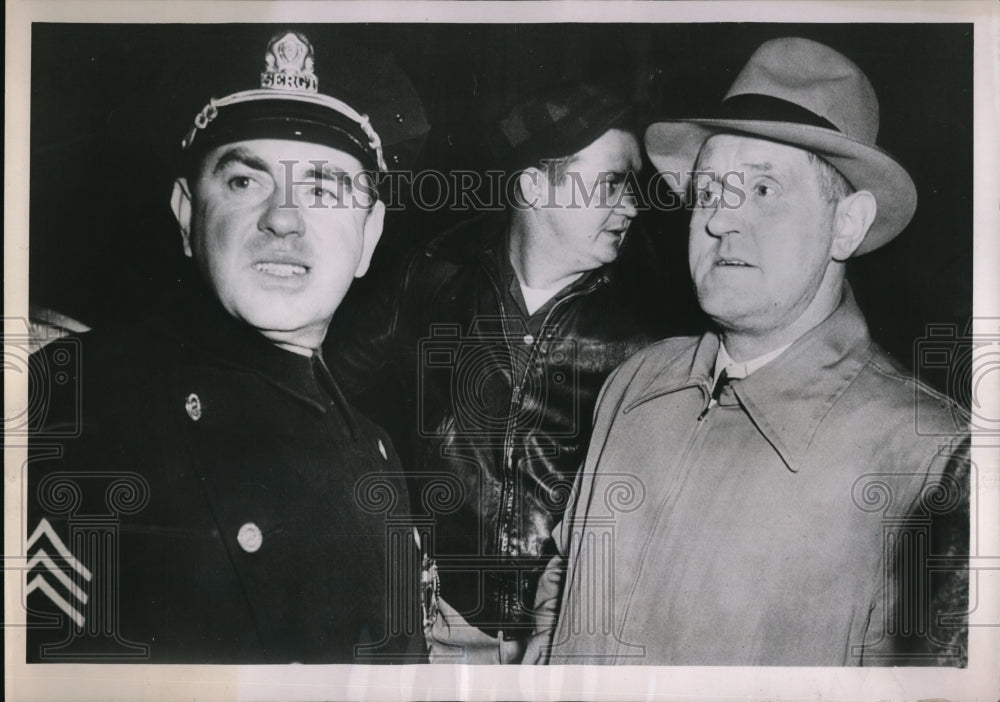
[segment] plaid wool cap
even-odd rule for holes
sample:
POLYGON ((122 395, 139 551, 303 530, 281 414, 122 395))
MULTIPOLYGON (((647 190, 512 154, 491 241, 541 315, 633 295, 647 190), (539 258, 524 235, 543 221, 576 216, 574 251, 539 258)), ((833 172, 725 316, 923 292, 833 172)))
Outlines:
POLYGON ((497 125, 489 136, 489 145, 494 156, 503 167, 513 170, 534 165, 544 159, 554 159, 569 156, 585 148, 610 129, 617 127, 634 131, 635 107, 618 95, 587 83, 563 84, 517 104, 497 125))

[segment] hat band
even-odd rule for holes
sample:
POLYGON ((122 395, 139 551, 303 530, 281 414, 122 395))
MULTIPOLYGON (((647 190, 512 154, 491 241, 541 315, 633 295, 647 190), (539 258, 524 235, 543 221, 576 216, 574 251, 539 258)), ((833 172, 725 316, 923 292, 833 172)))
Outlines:
POLYGON ((380 171, 386 171, 381 139, 372 126, 368 116, 359 113, 345 103, 328 95, 276 90, 272 89, 262 89, 238 92, 220 99, 212 99, 194 119, 194 124, 182 142, 182 149, 190 150, 198 133, 209 129, 224 107, 228 113, 235 114, 255 111, 258 105, 267 105, 273 116, 291 121, 298 119, 298 114, 307 111, 315 114, 324 113, 328 115, 327 119, 347 120, 359 129, 363 135, 380 171))
POLYGON ((380 169, 374 154, 353 134, 343 126, 336 124, 334 120, 322 121, 262 116, 222 123, 205 132, 186 153, 190 165, 196 165, 202 156, 215 147, 244 140, 265 139, 280 139, 324 145, 343 151, 357 158, 363 168, 375 171, 380 169))
POLYGON ((380 142, 375 134, 375 142, 353 115, 332 109, 325 101, 288 98, 273 91, 256 99, 216 100, 208 105, 212 109, 203 120, 197 120, 183 146, 191 163, 196 163, 209 150, 221 144, 240 140, 269 138, 313 142, 344 150, 358 158, 366 168, 385 171, 380 142))
POLYGON ((823 117, 795 103, 769 95, 748 93, 735 95, 723 101, 720 111, 720 118, 727 119, 794 123, 824 128, 842 133, 840 129, 823 117))

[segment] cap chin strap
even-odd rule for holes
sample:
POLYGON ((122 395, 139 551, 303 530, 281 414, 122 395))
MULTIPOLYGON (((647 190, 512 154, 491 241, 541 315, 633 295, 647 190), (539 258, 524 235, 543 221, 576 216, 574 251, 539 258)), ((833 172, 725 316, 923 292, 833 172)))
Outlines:
POLYGON ((387 171, 380 137, 374 129, 368 116, 358 112, 344 102, 330 96, 310 93, 292 92, 278 92, 272 89, 256 89, 235 93, 219 99, 214 98, 195 116, 194 125, 182 141, 182 148, 186 150, 190 147, 199 131, 207 128, 212 121, 218 117, 218 109, 229 105, 260 100, 287 99, 315 104, 334 110, 357 124, 369 140, 368 146, 374 152, 379 170, 387 171))

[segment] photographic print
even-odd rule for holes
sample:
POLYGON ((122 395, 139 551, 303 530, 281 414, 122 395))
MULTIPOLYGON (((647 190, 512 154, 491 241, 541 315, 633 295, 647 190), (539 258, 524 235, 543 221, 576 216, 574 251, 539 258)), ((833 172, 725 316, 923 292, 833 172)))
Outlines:
POLYGON ((997 651, 998 302, 991 274, 997 263, 995 5, 988 3, 369 3, 49 3, 9 3, 5 251, 5 681, 8 699, 153 699, 598 699, 989 698, 997 651))

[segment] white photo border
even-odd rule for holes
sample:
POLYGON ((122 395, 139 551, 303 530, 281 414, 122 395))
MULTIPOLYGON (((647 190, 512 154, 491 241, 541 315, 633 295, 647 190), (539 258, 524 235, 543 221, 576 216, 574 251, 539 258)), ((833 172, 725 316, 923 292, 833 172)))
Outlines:
MULTIPOLYGON (((28 454, 22 440, 6 435, 4 472, 5 690, 7 699, 117 700, 320 699, 392 700, 495 699, 555 700, 784 699, 860 700, 911 699, 997 700, 997 663, 1000 653, 1000 439, 975 438, 973 458, 980 473, 979 495, 971 518, 979 536, 979 601, 970 621, 968 667, 962 670, 938 668, 794 668, 652 667, 333 666, 25 665, 23 614, 20 605, 24 524, 19 477, 28 454)), ((7 3, 6 40, 4 302, 5 334, 16 333, 16 319, 27 319, 28 196, 31 50, 32 22, 183 23, 228 22, 457 22, 480 23, 503 22, 853 22, 876 23, 966 22, 974 24, 975 119, 974 196, 974 316, 1000 323, 1000 295, 995 278, 1000 265, 1000 109, 997 88, 1000 83, 1000 4, 988 0, 973 2, 555 2, 132 2, 42 1, 14 0, 7 3)), ((5 417, 26 404, 27 378, 5 372, 5 417)), ((992 403, 1000 401, 997 373, 991 374, 982 396, 992 403)), ((984 410, 991 418, 1000 415, 995 405, 984 410)))

